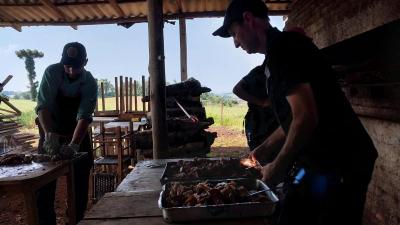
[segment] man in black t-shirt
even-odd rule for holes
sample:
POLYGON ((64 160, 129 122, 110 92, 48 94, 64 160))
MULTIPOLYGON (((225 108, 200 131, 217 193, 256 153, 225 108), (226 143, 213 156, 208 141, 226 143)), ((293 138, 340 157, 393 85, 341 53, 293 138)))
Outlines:
POLYGON ((236 47, 240 47, 250 54, 257 53, 266 54, 266 63, 267 91, 276 115, 285 110, 279 103, 286 99, 290 107, 290 115, 284 120, 279 120, 280 127, 251 153, 252 158, 260 160, 276 152, 276 147, 283 143, 275 160, 263 167, 262 172, 264 181, 271 185, 276 184, 287 178, 288 171, 292 171, 293 164, 300 168, 302 172, 297 174, 296 181, 291 184, 283 204, 280 224, 361 225, 363 209, 367 190, 372 174, 377 153, 372 141, 336 81, 334 72, 321 54, 319 50, 310 39, 296 32, 281 32, 269 25, 268 10, 262 0, 232 0, 226 11, 223 25, 212 34, 224 37, 232 37, 236 47))
POLYGON ((266 78, 264 72, 264 65, 261 65, 254 68, 244 77, 237 83, 233 89, 233 93, 243 100, 247 101, 248 106, 248 110, 245 117, 245 129, 247 142, 251 151, 257 147, 278 127, 278 123, 274 117, 274 113, 266 91, 266 78))

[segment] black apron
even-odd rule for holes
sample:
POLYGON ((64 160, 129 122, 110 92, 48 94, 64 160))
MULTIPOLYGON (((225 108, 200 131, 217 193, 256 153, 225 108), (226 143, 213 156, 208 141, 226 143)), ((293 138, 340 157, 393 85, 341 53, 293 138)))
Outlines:
MULTIPOLYGON (((52 115, 53 122, 57 124, 56 129, 53 131, 59 135, 60 135, 60 144, 69 144, 72 138, 75 129, 77 124, 76 118, 81 100, 81 84, 79 87, 77 94, 74 96, 66 96, 62 88, 63 80, 59 86, 57 96, 55 101, 57 105, 56 106, 55 115, 52 115)), ((89 135, 86 133, 80 145, 79 152, 87 152, 89 159, 93 159, 91 152, 91 144, 89 135)), ((39 143, 39 153, 43 153, 42 148, 44 140, 44 132, 42 128, 38 122, 40 138, 39 143)), ((93 160, 90 160, 89 166, 91 167, 93 160)))
MULTIPOLYGON (((69 144, 71 140, 77 124, 76 118, 81 100, 81 92, 80 87, 76 95, 71 97, 65 95, 61 87, 63 83, 61 83, 58 89, 56 100, 56 110, 52 116, 53 122, 57 124, 56 128, 54 132, 60 135, 60 144, 69 144)), ((88 135, 87 131, 80 145, 79 152, 88 152, 87 157, 81 159, 74 164, 75 191, 76 197, 76 206, 75 204, 77 222, 83 219, 84 213, 86 209, 88 198, 88 182, 91 166, 92 168, 93 162, 92 149, 89 135, 88 135)), ((37 201, 39 224, 44 225, 56 225, 56 215, 54 211, 54 205, 56 186, 56 180, 41 188, 37 193, 37 201)), ((39 127, 40 138, 39 143, 39 154, 44 141, 44 132, 40 125, 39 127)))

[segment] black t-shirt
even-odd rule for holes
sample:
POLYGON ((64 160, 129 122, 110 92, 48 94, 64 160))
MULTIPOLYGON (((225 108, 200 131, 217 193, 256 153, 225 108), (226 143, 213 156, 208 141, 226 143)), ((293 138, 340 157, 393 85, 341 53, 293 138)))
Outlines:
MULTIPOLYGON (((255 143, 257 145, 261 144, 270 134, 277 129, 278 123, 275 117, 272 107, 261 107, 255 104, 248 102, 249 109, 247 113, 245 118, 246 126, 246 133, 251 133, 251 138, 255 143)), ((266 78, 264 72, 264 65, 256 67, 249 72, 241 81, 243 89, 251 95, 256 97, 262 99, 268 98, 266 86, 266 78)))
MULTIPOLYGON (((273 104, 274 109, 278 114, 286 108, 279 107, 279 102, 286 98, 289 91, 298 84, 305 83, 310 83, 316 103, 319 118, 317 127, 312 135, 311 139, 301 151, 296 159, 301 162, 307 167, 325 171, 340 172, 351 170, 363 171, 363 168, 372 166, 377 156, 377 152, 372 141, 336 81, 334 72, 331 67, 325 60, 318 48, 314 45, 310 39, 305 36, 295 32, 281 32, 272 28, 267 31, 267 65, 269 70, 268 87, 268 93, 273 104)), ((281 124, 286 133, 288 133, 290 122, 281 124)))

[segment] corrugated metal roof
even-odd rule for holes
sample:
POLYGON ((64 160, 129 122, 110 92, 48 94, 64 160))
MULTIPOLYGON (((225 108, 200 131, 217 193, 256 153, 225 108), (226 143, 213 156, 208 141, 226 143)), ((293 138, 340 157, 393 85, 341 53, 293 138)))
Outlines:
MULTIPOLYGON (((147 21, 147 0, 0 0, 0 27, 13 27, 18 30, 23 26, 58 25, 76 26, 80 25, 137 22, 143 22, 147 21)), ((181 17, 189 18, 210 17, 222 16, 230 0, 163 0, 163 11, 166 19, 175 19, 181 17)), ((288 13, 292 0, 268 0, 266 3, 270 11, 270 15, 284 15, 288 13)))

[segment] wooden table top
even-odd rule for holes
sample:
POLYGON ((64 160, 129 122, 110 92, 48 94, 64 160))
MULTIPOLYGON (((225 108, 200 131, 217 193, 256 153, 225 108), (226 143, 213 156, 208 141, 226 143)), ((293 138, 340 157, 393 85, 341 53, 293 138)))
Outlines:
POLYGON ((52 162, 45 162, 39 163, 33 162, 29 164, 25 164, 14 166, 0 166, 0 186, 15 185, 22 185, 26 183, 31 183, 43 179, 49 179, 55 177, 53 176, 68 170, 68 166, 73 162, 80 159, 80 158, 85 156, 88 153, 78 153, 79 155, 72 160, 67 160, 52 162))

